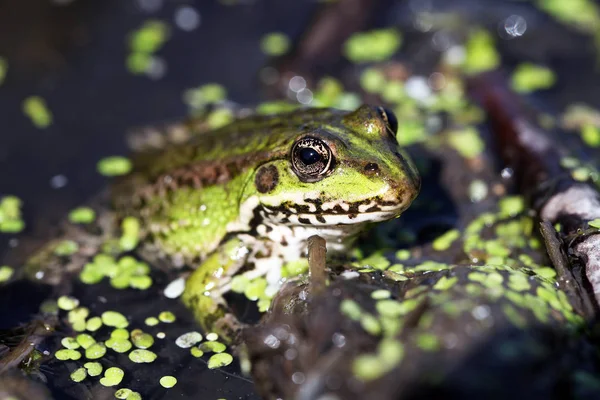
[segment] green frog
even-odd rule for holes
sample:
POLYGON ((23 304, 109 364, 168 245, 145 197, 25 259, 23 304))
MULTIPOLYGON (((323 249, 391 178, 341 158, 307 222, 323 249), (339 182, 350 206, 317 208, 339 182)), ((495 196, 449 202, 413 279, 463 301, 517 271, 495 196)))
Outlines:
POLYGON ((307 239, 316 233, 326 239, 328 255, 345 253, 358 233, 369 224, 397 217, 410 205, 420 189, 420 178, 408 156, 402 152, 396 140, 397 121, 393 113, 381 107, 364 105, 352 112, 330 109, 304 109, 272 116, 252 116, 240 119, 222 128, 198 135, 183 144, 173 145, 158 152, 140 154, 134 162, 133 171, 116 184, 113 194, 114 205, 120 218, 133 216, 139 219, 142 227, 142 251, 153 254, 175 266, 191 266, 196 268, 187 281, 184 300, 205 330, 218 332, 226 338, 232 336, 240 326, 222 296, 231 289, 232 276, 242 274, 248 278, 265 277, 270 290, 281 284, 281 268, 306 256, 307 239))

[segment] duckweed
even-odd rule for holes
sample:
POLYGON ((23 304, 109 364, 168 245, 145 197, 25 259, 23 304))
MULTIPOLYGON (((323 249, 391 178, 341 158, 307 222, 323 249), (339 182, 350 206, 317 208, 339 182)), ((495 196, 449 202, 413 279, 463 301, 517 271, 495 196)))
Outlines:
POLYGON ((105 341, 105 343, 106 347, 110 348, 116 352, 119 353, 124 353, 130 350, 133 346, 131 342, 127 339, 117 338, 112 337, 105 341))
POLYGON ((466 45, 466 57, 463 68, 468 74, 474 74, 494 69, 500 64, 500 57, 495 47, 492 35, 487 31, 483 29, 477 29, 470 35, 466 45))
POLYGON ((160 385, 164 387, 165 388, 171 388, 175 386, 177 382, 177 380, 175 377, 171 376, 162 376, 159 381, 160 385))
POLYGON ((344 45, 344 56, 354 63, 375 62, 379 62, 387 60, 397 51, 401 44, 402 38, 400 32, 395 29, 380 29, 361 33, 356 33, 349 38, 344 45))
POLYGON ((69 221, 73 223, 80 224, 88 224, 93 222, 96 218, 96 214, 94 210, 88 207, 78 207, 70 212, 68 216, 69 221))
POLYGON ((211 342, 206 342, 197 347, 205 353, 210 352, 218 353, 221 353, 226 350, 226 346, 222 343, 215 341, 209 341, 211 342))
POLYGON ((61 361, 70 360, 77 360, 81 358, 81 354, 79 351, 72 349, 63 349, 56 351, 55 356, 58 360, 63 360, 61 361))
POLYGON ((201 334, 198 332, 192 331, 194 332, 190 332, 183 334, 177 338, 175 342, 177 346, 181 347, 182 348, 189 348, 195 345, 200 342, 203 338, 201 334))
POLYGON ((513 217, 520 213, 524 211, 525 207, 525 203, 523 197, 519 196, 506 196, 499 200, 499 213, 500 217, 513 217))
POLYGON ((97 169, 100 174, 106 176, 117 176, 124 175, 130 172, 132 168, 132 164, 130 160, 125 157, 121 156, 112 156, 104 158, 97 163, 97 169))
POLYGON ((427 333, 421 333, 416 336, 416 342, 417 346, 423 350, 428 351, 434 351, 440 349, 440 344, 438 339, 435 334, 427 333))
POLYGON ((365 313, 361 316, 360 321, 361 327, 368 333, 375 336, 380 334, 382 330, 381 326, 377 318, 370 314, 365 313))
POLYGON ((266 55, 273 56, 279 56, 285 54, 289 50, 291 42, 288 36, 283 33, 279 32, 272 32, 262 37, 260 44, 261 49, 266 55))
POLYGON ((437 281, 433 287, 433 288, 437 290, 444 291, 449 289, 457 283, 458 279, 458 277, 453 277, 449 278, 445 276, 443 276, 437 281))
POLYGON ((553 71, 549 68, 529 63, 523 63, 518 65, 513 74, 512 77, 511 83, 514 90, 521 93, 529 93, 541 89, 547 89, 554 85, 556 77, 553 71))
POLYGON ((106 311, 102 313, 101 318, 104 325, 111 327, 124 328, 130 325, 125 316, 118 312, 114 311, 106 311))
POLYGON ((449 249, 452 243, 460 237, 460 232, 455 229, 446 232, 442 235, 435 239, 432 244, 433 249, 437 251, 443 251, 449 249))
POLYGON ((20 232, 25 228, 25 224, 21 217, 21 212, 22 202, 17 196, 5 196, 0 201, 0 232, 9 233, 16 233, 20 232))
POLYGON ((226 353, 220 353, 212 355, 208 361, 208 368, 210 369, 214 369, 224 367, 229 365, 233 362, 233 358, 230 354, 226 353))
POLYGON ((461 130, 452 131, 448 133, 448 144, 464 157, 467 158, 474 158, 481 154, 485 150, 485 145, 476 128, 472 127, 468 127, 461 130))
POLYGON ((192 347, 190 350, 191 355, 197 358, 202 357, 204 354, 204 352, 200 349, 197 347, 192 347))
POLYGON ((102 320, 101 318, 96 316, 91 318, 86 321, 86 328, 85 328, 87 331, 94 332, 101 328, 103 324, 102 325, 102 320))
POLYGON ((4 81, 8 70, 8 64, 7 60, 4 57, 0 57, 0 84, 1 86, 4 81))
POLYGON ((176 317, 175 316, 172 312, 168 311, 164 311, 159 314, 158 318, 161 322, 166 323, 172 323, 176 321, 176 317))
POLYGON ((141 349, 136 349, 130 352, 129 354, 129 358, 132 362, 137 363, 152 363, 157 357, 157 355, 153 352, 149 350, 141 349))
POLYGON ((401 249, 396 252, 395 255, 396 258, 401 261, 408 260, 410 257, 410 251, 405 249, 401 249))
POLYGON ((62 339, 61 340, 61 345, 67 349, 76 349, 82 346, 80 346, 80 345, 75 338, 70 337, 66 337, 62 339))
POLYGON ((140 223, 138 219, 133 217, 125 217, 121 223, 122 235, 119 241, 120 248, 124 251, 128 251, 133 250, 137 246, 139 238, 140 227, 140 223))
POLYGON ((58 255, 59 256, 69 256, 74 254, 79 250, 79 246, 75 241, 71 240, 64 240, 60 242, 59 242, 54 249, 54 254, 58 255))
POLYGON ((134 392, 130 389, 126 388, 121 388, 115 392, 115 398, 120 399, 128 399, 130 395, 134 392))
POLYGON ((93 345, 96 341, 92 336, 88 334, 83 333, 77 335, 76 340, 77 342, 82 348, 87 349, 93 345))
POLYGON ((223 108, 218 108, 214 110, 209 114, 207 118, 207 122, 208 126, 212 129, 217 129, 226 125, 232 122, 235 118, 233 111, 227 108, 221 107, 223 108))
POLYGON ((85 354, 86 354, 86 358, 91 360, 98 359, 102 358, 106 353, 106 345, 103 343, 94 343, 86 349, 85 354))
POLYGON ((7 282, 12 277, 14 273, 14 269, 12 267, 4 265, 5 266, 0 266, 0 283, 5 282, 7 282))
POLYGON ((22 107, 23 113, 30 118, 31 122, 38 128, 43 129, 48 127, 52 124, 53 120, 52 114, 43 98, 39 96, 31 96, 26 98, 23 102, 22 107))
POLYGON ((110 387, 120 384, 124 376, 124 371, 117 367, 110 367, 104 372, 104 377, 100 379, 100 383, 104 386, 110 387))
POLYGON ((102 372, 103 368, 101 364, 98 362, 86 362, 84 365, 85 369, 86 367, 87 373, 88 375, 93 377, 95 376, 99 376, 102 372))
POLYGON ((371 298, 378 300, 387 299, 391 297, 391 293, 389 290, 381 289, 377 289, 379 290, 374 290, 371 294, 371 298))
POLYGON ((343 299, 340 304, 340 312, 347 317, 354 321, 360 320, 361 315, 362 311, 358 303, 353 300, 349 299, 343 299))
POLYGON ((70 378, 75 382, 80 382, 84 380, 87 376, 87 372, 85 368, 81 367, 74 371, 70 374, 70 378))
POLYGON ((590 124, 585 124, 581 129, 581 137, 584 142, 589 146, 595 148, 600 147, 600 127, 590 124))
POLYGON ((59 297, 57 301, 58 307, 63 310, 68 311, 75 309, 79 304, 79 300, 73 297, 64 295, 64 296, 59 297))
POLYGON ((206 340, 209 341, 214 341, 218 340, 218 334, 214 332, 209 332, 211 333, 206 334, 206 340))
POLYGON ((137 30, 131 33, 128 40, 129 48, 131 52, 127 58, 126 64, 129 71, 133 74, 141 74, 147 71, 151 63, 153 54, 161 48, 168 39, 170 31, 168 25, 161 21, 157 20, 148 20, 137 30))
POLYGON ((133 343, 137 348, 142 349, 146 349, 151 347, 154 343, 154 339, 152 335, 148 334, 139 329, 136 329, 131 332, 131 339, 133 343))
POLYGON ((363 71, 361 75, 360 80, 361 85, 366 92, 373 93, 379 93, 383 91, 388 83, 387 80, 382 72, 374 68, 368 68, 363 71))
POLYGON ((129 331, 123 328, 116 328, 110 333, 111 338, 118 339, 127 339, 131 336, 130 335, 129 331))

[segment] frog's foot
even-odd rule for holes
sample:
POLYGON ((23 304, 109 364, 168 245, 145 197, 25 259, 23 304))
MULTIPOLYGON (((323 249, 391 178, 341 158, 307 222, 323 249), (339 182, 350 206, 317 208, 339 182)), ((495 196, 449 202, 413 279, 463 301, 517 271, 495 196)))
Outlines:
POLYGON ((209 256, 190 276, 186 282, 186 287, 182 298, 184 302, 193 312, 195 317, 205 332, 215 332, 225 341, 231 343, 244 326, 237 318, 224 297, 231 288, 232 277, 246 261, 245 257, 239 257, 240 249, 245 249, 244 245, 239 239, 233 239, 223 245, 214 253, 209 256))
POLYGON ((210 292, 206 291, 200 292, 196 290, 197 286, 196 277, 192 273, 186 284, 186 288, 183 295, 183 301, 193 312, 196 319, 200 324, 205 333, 214 332, 218 334, 222 341, 229 343, 233 343, 238 335, 245 326, 235 315, 222 295, 227 292, 221 288, 214 288, 210 292))

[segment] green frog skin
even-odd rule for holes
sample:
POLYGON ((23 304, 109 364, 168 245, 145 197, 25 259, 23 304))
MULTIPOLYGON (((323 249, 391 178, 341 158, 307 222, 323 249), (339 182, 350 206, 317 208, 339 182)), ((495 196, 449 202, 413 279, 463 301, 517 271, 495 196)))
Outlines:
POLYGON ((270 291, 280 286, 282 266, 306 257, 307 239, 316 233, 327 240, 328 256, 347 252, 355 235, 369 224, 397 217, 408 207, 419 191, 420 179, 410 160, 399 148, 396 138, 397 123, 393 114, 380 107, 364 105, 352 112, 329 109, 305 109, 272 116, 254 116, 240 119, 222 128, 194 136, 190 141, 153 153, 140 154, 135 161, 133 171, 116 185, 113 192, 114 205, 120 218, 132 216, 141 220, 144 254, 153 254, 177 267, 187 265, 197 268, 188 279, 183 298, 205 330, 217 332, 229 339, 239 327, 221 295, 231 290, 231 278, 239 273, 251 279, 265 275, 270 291))

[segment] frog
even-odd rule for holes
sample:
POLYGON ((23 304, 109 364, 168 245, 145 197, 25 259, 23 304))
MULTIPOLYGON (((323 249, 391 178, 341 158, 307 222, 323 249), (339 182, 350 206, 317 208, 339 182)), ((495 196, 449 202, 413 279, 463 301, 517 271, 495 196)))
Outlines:
POLYGON ((119 219, 133 217, 141 221, 140 241, 143 254, 150 254, 174 267, 191 266, 194 270, 187 279, 183 299, 205 331, 218 333, 226 340, 233 337, 243 326, 232 313, 223 296, 231 290, 232 277, 241 274, 249 279, 265 277, 271 290, 281 284, 281 270, 287 264, 306 257, 307 239, 317 234, 326 239, 328 256, 346 254, 360 231, 372 224, 401 216, 420 191, 420 178, 412 160, 400 147, 396 138, 398 123, 393 113, 383 107, 363 105, 352 111, 323 108, 308 108, 275 115, 257 115, 241 118, 221 128, 195 135, 184 143, 171 145, 157 151, 143 152, 134 157, 132 171, 115 183, 112 192, 113 206, 119 219))

